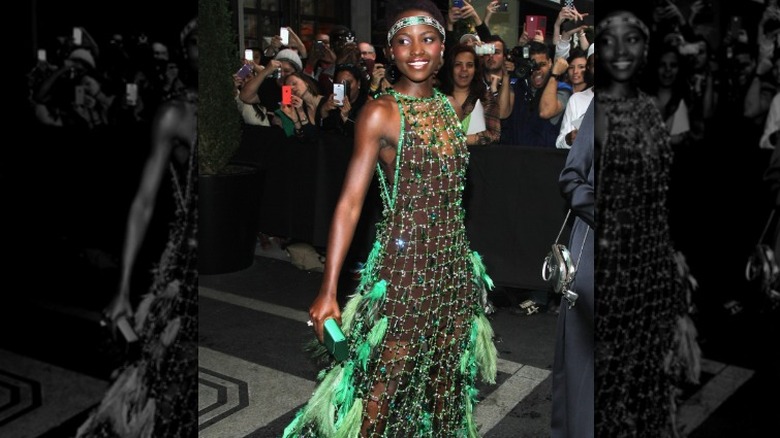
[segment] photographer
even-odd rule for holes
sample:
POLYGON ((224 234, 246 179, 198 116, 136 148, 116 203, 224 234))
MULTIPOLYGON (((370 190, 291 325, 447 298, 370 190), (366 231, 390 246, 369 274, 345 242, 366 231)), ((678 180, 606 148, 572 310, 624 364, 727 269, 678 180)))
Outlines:
POLYGON ((551 56, 552 48, 536 41, 532 41, 527 46, 514 48, 511 53, 515 67, 513 74, 518 79, 513 86, 515 96, 511 116, 502 120, 501 144, 556 148, 556 140, 560 130, 562 116, 568 100, 572 93, 569 85, 558 78, 568 70, 568 64, 564 58, 558 58, 553 62, 551 56))

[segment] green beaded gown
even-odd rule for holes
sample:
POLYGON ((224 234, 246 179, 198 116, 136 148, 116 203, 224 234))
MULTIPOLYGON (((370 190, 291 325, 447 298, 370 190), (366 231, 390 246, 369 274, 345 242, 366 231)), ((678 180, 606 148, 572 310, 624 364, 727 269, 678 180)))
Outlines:
POLYGON ((401 128, 394 166, 377 165, 383 204, 383 217, 377 227, 377 236, 361 277, 360 284, 342 312, 342 328, 349 340, 349 357, 341 363, 333 363, 319 373, 320 382, 312 397, 285 430, 283 437, 358 437, 363 423, 369 424, 367 436, 398 437, 476 437, 479 431, 473 417, 477 393, 475 383, 478 373, 484 381, 494 383, 497 353, 492 340, 493 332, 484 313, 487 291, 492 285, 478 254, 470 250, 465 228, 462 198, 469 156, 464 134, 454 110, 445 96, 437 90, 431 98, 414 98, 390 90, 389 94, 396 99, 401 116, 401 128))
POLYGON ((684 288, 679 274, 669 227, 668 195, 673 154, 669 135, 658 111, 648 96, 640 91, 637 96, 616 98, 597 94, 597 102, 609 125, 608 138, 598 151, 596 210, 599 229, 595 268, 596 308, 595 393, 595 435, 599 437, 636 437, 659 438, 674 436, 675 386, 678 382, 673 369, 677 360, 675 334, 679 317, 687 312, 684 288))
MULTIPOLYGON (((167 244, 154 270, 154 277, 148 293, 143 296, 135 311, 135 330, 138 334, 141 352, 139 358, 131 360, 115 371, 112 384, 98 406, 78 429, 76 438, 99 437, 133 437, 146 438, 189 437, 197 435, 197 188, 196 142, 177 141, 171 153, 172 157, 168 167, 172 183, 176 215, 170 224, 167 244)), ((192 117, 196 115, 197 93, 189 90, 167 103, 192 117)))

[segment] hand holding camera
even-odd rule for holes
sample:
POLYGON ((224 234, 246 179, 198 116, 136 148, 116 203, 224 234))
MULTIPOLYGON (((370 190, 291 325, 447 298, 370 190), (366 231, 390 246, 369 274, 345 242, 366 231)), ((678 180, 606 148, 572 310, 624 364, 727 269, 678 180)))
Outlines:
POLYGON ((382 63, 375 63, 373 71, 371 75, 371 87, 376 90, 380 85, 382 81, 385 77, 385 69, 382 63))

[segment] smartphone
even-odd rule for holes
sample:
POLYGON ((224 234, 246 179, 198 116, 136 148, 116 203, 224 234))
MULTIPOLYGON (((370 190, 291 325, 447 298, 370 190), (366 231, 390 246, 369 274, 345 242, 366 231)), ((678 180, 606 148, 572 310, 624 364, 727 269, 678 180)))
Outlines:
POLYGON ((546 35, 546 25, 547 17, 540 15, 527 15, 525 20, 526 30, 530 39, 533 40, 536 34, 536 30, 540 30, 542 33, 542 35, 546 35))
POLYGON ((37 59, 40 61, 45 62, 47 59, 47 54, 45 49, 38 49, 37 52, 37 59))
POLYGON ((80 46, 82 43, 82 31, 79 27, 74 27, 73 30, 73 40, 75 45, 80 46))
POLYGON ((252 49, 245 49, 244 55, 244 59, 248 61, 253 61, 254 59, 254 54, 252 49))
POLYGON ((82 105, 84 104, 85 96, 85 87, 81 85, 77 85, 76 87, 75 85, 75 104, 78 105, 82 105))
POLYGON ((334 99, 339 107, 344 105, 345 91, 345 85, 342 83, 333 83, 333 89, 334 99))
POLYGON ((127 105, 131 106, 135 106, 137 102, 138 95, 138 91, 137 84, 133 83, 127 83, 126 86, 126 99, 127 105))
POLYGON ((453 0, 452 3, 453 7, 462 8, 463 6, 463 0, 453 0))
POLYGON ((375 60, 369 59, 362 59, 361 61, 365 67, 365 70, 370 74, 372 74, 374 70, 375 66, 375 60))
POLYGON ((292 95, 291 86, 287 85, 283 85, 282 88, 282 97, 281 104, 286 105, 291 105, 292 103, 292 98, 291 100, 292 95))
POLYGON ((506 2, 502 2, 504 3, 500 3, 498 8, 497 11, 498 12, 508 12, 508 3, 506 2))
POLYGON ((281 27, 280 30, 281 43, 285 46, 289 44, 289 30, 285 27, 281 27))
POLYGON ((252 68, 250 64, 245 64, 238 70, 237 74, 239 78, 243 79, 247 77, 252 71, 252 68))

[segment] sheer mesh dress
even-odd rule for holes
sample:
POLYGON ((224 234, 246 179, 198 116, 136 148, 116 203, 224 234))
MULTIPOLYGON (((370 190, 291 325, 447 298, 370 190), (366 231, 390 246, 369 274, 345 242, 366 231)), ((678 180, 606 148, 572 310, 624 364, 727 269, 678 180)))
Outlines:
POLYGON ((447 98, 437 90, 431 98, 414 98, 390 90, 389 94, 395 98, 401 115, 401 131, 394 165, 378 165, 378 175, 382 189, 383 218, 377 228, 377 237, 362 274, 358 289, 343 309, 342 328, 349 340, 349 357, 341 363, 333 363, 319 373, 320 382, 312 398, 286 429, 284 436, 326 437, 333 436, 356 437, 362 433, 366 436, 405 437, 478 436, 473 414, 477 391, 474 384, 478 372, 485 381, 494 382, 496 351, 492 341, 492 329, 484 314, 486 291, 492 284, 477 253, 470 250, 465 230, 462 197, 468 160, 465 135, 447 98))
POLYGON ((663 438, 671 435, 674 410, 674 381, 668 367, 674 342, 674 328, 677 317, 685 312, 684 292, 679 281, 669 227, 667 202, 672 154, 670 139, 659 113, 647 95, 641 92, 635 98, 612 98, 597 94, 598 109, 604 113, 609 127, 605 144, 599 147, 596 190, 596 211, 599 228, 595 270, 596 307, 595 400, 595 436, 663 438))
MULTIPOLYGON (((174 219, 170 224, 167 244, 155 269, 150 291, 142 299, 135 313, 135 328, 141 344, 140 358, 125 365, 116 372, 116 377, 98 407, 78 430, 77 437, 188 437, 197 435, 197 240, 197 185, 196 144, 179 143, 173 147, 172 156, 182 158, 181 162, 172 159, 169 167, 176 209, 174 219)), ((186 93, 187 99, 175 103, 190 107, 184 110, 194 114, 197 96, 193 93, 186 93)))

